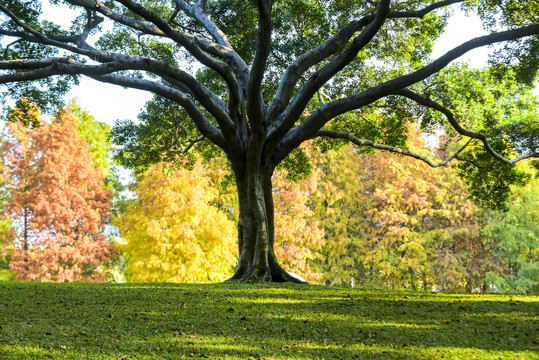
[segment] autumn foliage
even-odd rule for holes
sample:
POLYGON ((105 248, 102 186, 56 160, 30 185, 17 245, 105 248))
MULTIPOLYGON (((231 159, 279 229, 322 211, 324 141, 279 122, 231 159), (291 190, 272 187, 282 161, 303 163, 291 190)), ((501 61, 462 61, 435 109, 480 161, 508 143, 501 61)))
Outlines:
POLYGON ((318 282, 322 275, 310 266, 312 261, 320 257, 319 251, 322 247, 324 242, 324 232, 320 225, 318 220, 314 218, 312 209, 308 206, 311 195, 318 190, 318 177, 314 173, 306 179, 297 183, 287 179, 285 171, 275 172, 273 179, 275 216, 275 251, 277 258, 286 270, 299 274, 308 281, 318 282))
MULTIPOLYGON (((484 285, 486 272, 499 269, 500 261, 487 251, 487 245, 479 232, 486 222, 485 212, 471 201, 465 185, 450 168, 432 168, 417 160, 388 153, 369 154, 360 152, 355 146, 348 146, 339 151, 319 154, 313 158, 316 168, 321 171, 324 179, 319 181, 326 189, 313 201, 313 210, 320 221, 328 239, 321 251, 322 259, 318 267, 326 283, 388 288, 434 289, 458 291, 481 289, 484 285)), ((426 153, 425 144, 418 129, 410 127, 408 146, 417 153, 426 153)))
MULTIPOLYGON (((387 153, 363 153, 355 146, 346 146, 340 150, 323 153, 306 148, 306 152, 315 165, 312 174, 303 180, 296 182, 289 180, 285 171, 276 171, 272 178, 275 227, 275 254, 285 269, 300 275, 310 282, 383 288, 464 291, 484 289, 486 273, 504 273, 504 260, 491 254, 492 245, 481 233, 488 220, 485 210, 471 201, 465 185, 450 168, 434 169, 416 160, 387 153)), ((120 248, 127 258, 127 271, 132 281, 179 281, 200 282, 225 280, 231 275, 236 256, 233 252, 237 234, 234 224, 238 213, 232 182, 226 179, 223 163, 215 160, 210 164, 197 163, 193 169, 169 170, 171 174, 165 175, 161 166, 153 167, 133 185, 138 200, 117 223, 127 243, 120 248)), ((428 151, 418 129, 410 127, 410 146, 413 151, 424 154, 428 151)))
POLYGON ((126 257, 128 278, 134 282, 214 282, 226 280, 232 275, 235 262, 236 228, 234 222, 229 219, 226 214, 213 204, 218 194, 215 185, 211 181, 207 170, 198 162, 191 171, 185 168, 173 170, 168 174, 164 174, 162 165, 154 165, 132 186, 138 200, 115 222, 126 242, 120 249, 126 257))
MULTIPOLYGON (((299 274, 309 282, 382 288, 463 291, 484 291, 493 286, 500 290, 530 292, 537 288, 537 182, 533 182, 519 197, 512 197, 508 213, 490 213, 471 201, 466 186, 451 168, 434 169, 417 160, 383 152, 375 154, 350 145, 337 151, 321 152, 309 146, 303 149, 314 165, 312 174, 298 182, 291 181, 284 170, 273 172, 274 252, 285 270, 299 274)), ((104 145, 97 162, 78 128, 80 121, 68 107, 48 123, 37 108, 23 99, 12 112, 3 137, 0 182, 0 273, 0 277, 45 281, 104 281, 107 265, 116 255, 116 251, 103 232, 110 211, 112 192, 105 188, 102 168, 107 156, 104 145)), ((198 161, 191 167, 178 168, 154 165, 131 186, 137 198, 114 220, 124 240, 117 248, 125 257, 127 278, 134 282, 218 282, 231 278, 236 263, 238 204, 234 181, 224 159, 217 158, 209 162, 198 161)), ((416 153, 428 153, 419 130, 410 125, 408 147, 416 153)), ((84 126, 92 128, 91 119, 85 118, 84 126)), ((442 151, 436 151, 440 159, 448 155, 442 151)))
POLYGON ((111 191, 104 190, 104 175, 94 165, 86 143, 77 132, 77 120, 68 108, 58 114, 50 124, 44 121, 36 107, 26 104, 11 112, 3 145, 4 166, 2 172, 5 178, 5 185, 11 195, 4 212, 12 218, 18 233, 15 242, 16 246, 11 259, 10 268, 17 272, 17 279, 64 282, 69 281, 103 281, 105 276, 97 268, 115 255, 114 247, 103 233, 104 224, 110 210, 111 191), (36 123, 41 125, 35 128, 26 127, 21 123, 36 123))

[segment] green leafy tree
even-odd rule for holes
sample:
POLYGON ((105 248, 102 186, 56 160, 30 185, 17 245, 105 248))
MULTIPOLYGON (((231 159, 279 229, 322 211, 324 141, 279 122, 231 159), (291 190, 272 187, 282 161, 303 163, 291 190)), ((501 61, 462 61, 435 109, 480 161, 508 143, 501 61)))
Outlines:
MULTIPOLYGON (((16 235, 11 219, 5 215, 0 218, 0 280, 12 280, 16 274, 9 270, 9 263, 11 256, 10 252, 11 252, 13 240, 15 239, 16 235)), ((5 210, 7 203, 9 200, 9 193, 6 191, 3 174, 0 173, 0 214, 5 214, 5 210)), ((3 168, 3 159, 0 157, 0 168, 3 168)), ((1 143, 5 140, 1 139, 0 142, 0 149, 4 147, 1 143)))
MULTIPOLYGON (((516 68, 511 64, 505 66, 514 70, 513 75, 501 79, 517 86, 497 86, 499 81, 486 81, 476 90, 467 85, 476 73, 449 64, 472 49, 497 43, 518 42, 507 49, 504 59, 519 59, 522 64, 535 64, 538 20, 535 0, 526 1, 528 7, 512 6, 512 1, 432 0, 327 1, 323 2, 258 0, 254 3, 232 0, 191 2, 187 1, 124 0, 99 2, 91 0, 50 0, 55 4, 68 5, 80 14, 68 30, 41 17, 41 3, 15 0, 0 5, 2 46, 0 83, 9 85, 6 95, 23 93, 37 101, 50 103, 57 98, 55 91, 38 91, 43 89, 64 90, 75 75, 86 75, 100 81, 152 92, 157 96, 142 115, 140 124, 125 122, 119 124, 114 133, 115 142, 125 146, 118 158, 125 164, 141 171, 155 163, 177 157, 190 149, 200 150, 204 157, 225 153, 235 178, 239 206, 238 229, 239 259, 233 279, 248 281, 296 281, 279 264, 274 251, 275 235, 272 202, 272 176, 279 163, 289 170, 307 171, 306 158, 300 148, 301 144, 315 138, 327 139, 318 144, 327 148, 335 145, 335 139, 351 141, 356 144, 396 152, 433 163, 407 149, 406 119, 416 119, 428 131, 440 129, 472 140, 457 155, 447 158, 479 166, 489 177, 484 189, 475 167, 464 167, 461 173, 471 179, 473 194, 489 198, 493 207, 502 206, 509 184, 526 182, 527 176, 516 171, 514 164, 520 160, 539 157, 536 148, 538 122, 524 121, 512 114, 510 104, 519 103, 517 108, 533 112, 535 105, 525 99, 529 89, 522 83, 536 66, 516 68), (451 7, 457 4, 479 13, 487 24, 502 19, 490 34, 465 42, 435 60, 430 58, 433 45, 447 22, 451 7), (497 106, 509 110, 492 112, 482 104, 482 97, 494 93, 497 106), (100 26, 104 19, 114 22, 117 26, 100 26), (494 186, 498 175, 502 186, 494 186)), ((484 75, 499 80, 501 72, 484 75)))
POLYGON ((505 269, 498 269, 487 274, 487 281, 500 291, 539 292, 539 181, 535 180, 512 195, 509 201, 509 211, 493 213, 491 221, 483 230, 483 234, 492 246, 491 250, 496 257, 503 259, 506 263, 505 269))

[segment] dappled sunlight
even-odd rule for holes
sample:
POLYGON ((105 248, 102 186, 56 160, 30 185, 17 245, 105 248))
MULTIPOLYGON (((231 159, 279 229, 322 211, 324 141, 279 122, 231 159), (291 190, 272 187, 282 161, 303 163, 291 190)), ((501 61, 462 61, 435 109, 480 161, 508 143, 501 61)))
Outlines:
POLYGON ((279 298, 252 298, 238 297, 234 299, 234 302, 241 304, 241 303, 246 304, 299 304, 316 303, 318 300, 301 299, 279 298))
POLYGON ((0 359, 30 358, 81 359, 124 359, 189 358, 243 359, 250 358, 325 359, 400 359, 451 358, 512 359, 527 358, 538 319, 537 310, 538 297, 485 296, 368 290, 303 285, 187 284, 139 284, 127 285, 0 283, 0 359))

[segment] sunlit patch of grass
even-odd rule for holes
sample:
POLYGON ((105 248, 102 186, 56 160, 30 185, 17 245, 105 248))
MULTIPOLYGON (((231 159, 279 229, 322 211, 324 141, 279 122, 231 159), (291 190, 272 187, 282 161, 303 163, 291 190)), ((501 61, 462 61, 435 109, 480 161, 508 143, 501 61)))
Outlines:
POLYGON ((538 296, 510 296, 487 294, 448 294, 413 292, 396 292, 301 285, 193 284, 53 284, 0 282, 0 359, 180 359, 184 358, 241 359, 529 359, 538 358, 537 325, 539 321, 538 296))

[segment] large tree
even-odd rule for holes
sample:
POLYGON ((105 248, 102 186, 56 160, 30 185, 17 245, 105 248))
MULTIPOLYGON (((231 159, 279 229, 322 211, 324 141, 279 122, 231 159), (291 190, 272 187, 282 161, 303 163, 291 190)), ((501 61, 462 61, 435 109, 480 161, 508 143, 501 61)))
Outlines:
POLYGON ((68 4, 79 15, 68 30, 41 15, 41 1, 9 0, 2 3, 0 83, 9 84, 7 93, 31 96, 37 101, 55 103, 54 91, 62 91, 80 74, 105 82, 152 92, 157 96, 140 116, 141 124, 121 123, 116 132, 116 140, 124 146, 120 156, 126 164, 139 169, 160 161, 170 161, 193 147, 208 155, 220 150, 226 154, 234 174, 239 198, 238 244, 239 260, 233 279, 252 281, 296 281, 278 263, 274 250, 272 174, 279 163, 308 171, 299 145, 315 137, 324 148, 335 144, 335 139, 351 141, 359 145, 397 152, 437 165, 424 157, 407 150, 406 119, 417 118, 427 130, 445 129, 449 133, 469 139, 461 149, 446 160, 460 159, 479 168, 464 166, 461 171, 473 181, 481 179, 481 174, 490 174, 485 185, 472 187, 475 194, 492 198, 495 205, 508 194, 509 182, 523 182, 525 176, 514 169, 514 162, 538 156, 538 125, 526 91, 537 75, 538 14, 536 1, 490 0, 430 0, 294 1, 180 0, 104 0, 49 0, 56 5, 68 4), (443 30, 452 7, 459 4, 480 15, 492 33, 467 41, 434 60, 429 57, 434 43, 443 30), (472 49, 499 43, 509 44, 493 60, 494 71, 478 73, 464 67, 450 67, 450 63, 472 49))

